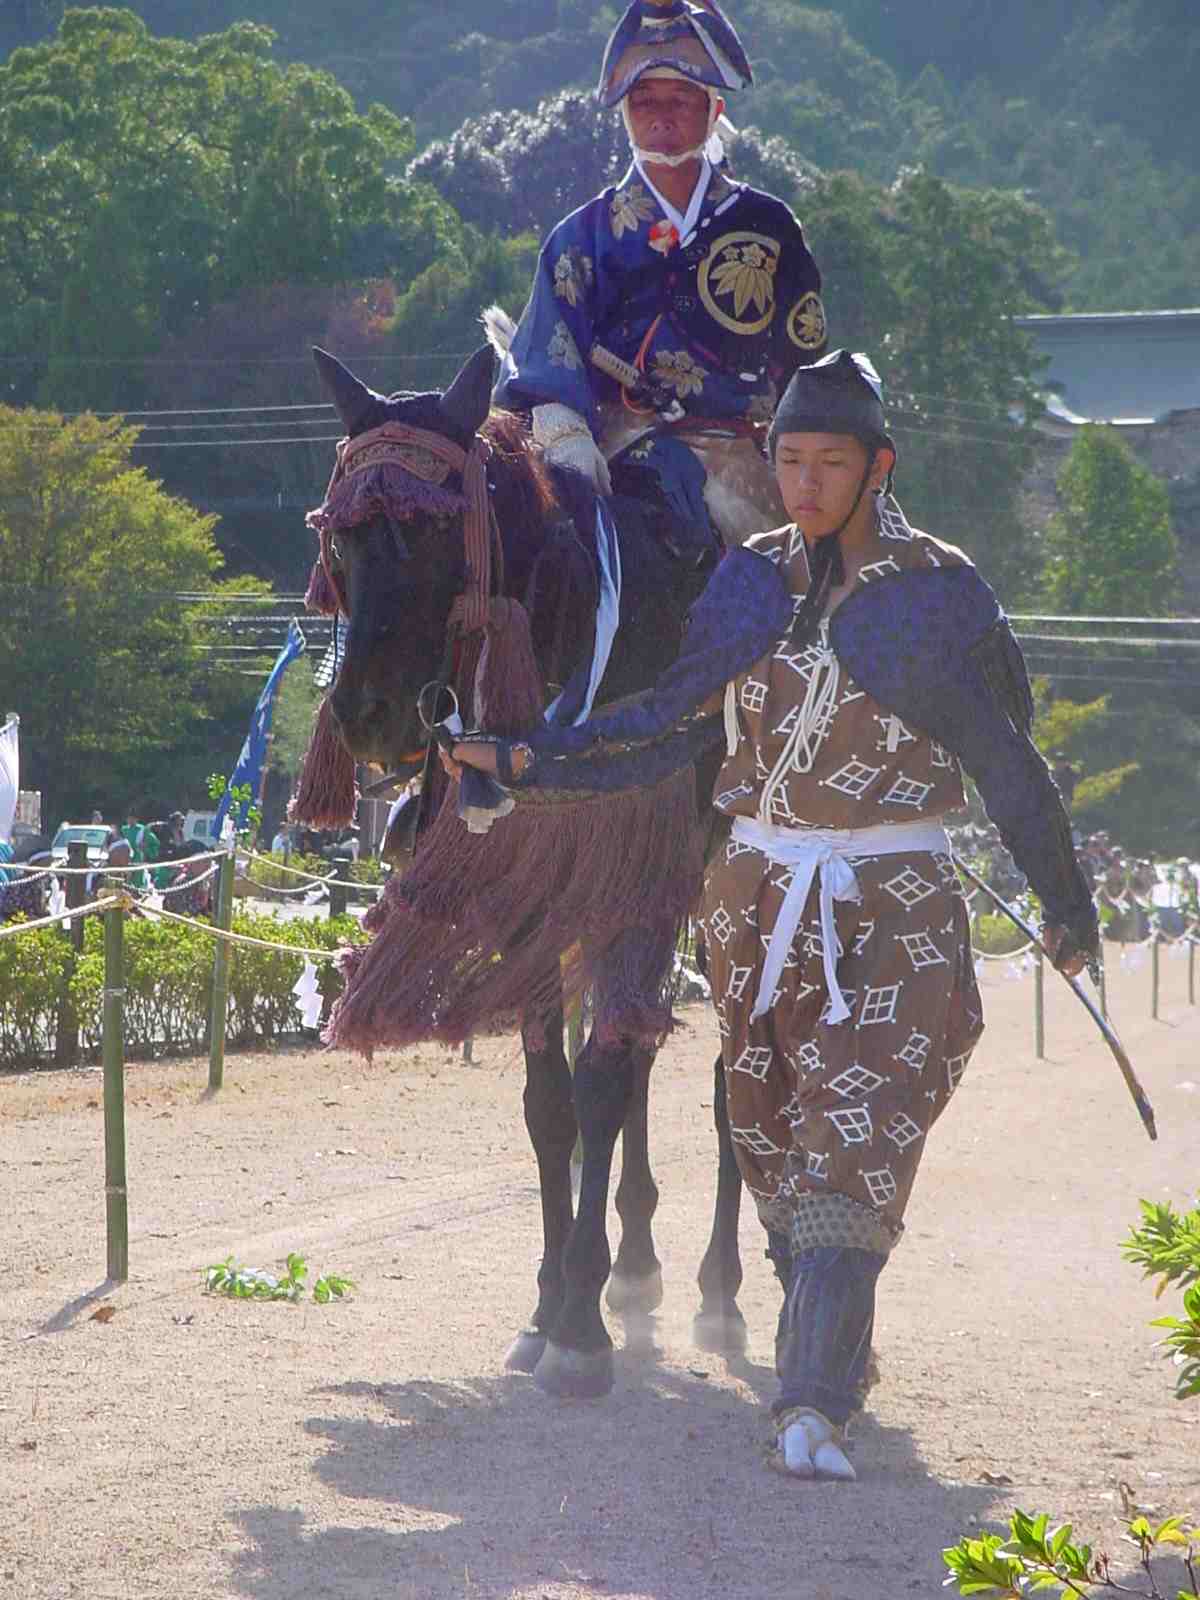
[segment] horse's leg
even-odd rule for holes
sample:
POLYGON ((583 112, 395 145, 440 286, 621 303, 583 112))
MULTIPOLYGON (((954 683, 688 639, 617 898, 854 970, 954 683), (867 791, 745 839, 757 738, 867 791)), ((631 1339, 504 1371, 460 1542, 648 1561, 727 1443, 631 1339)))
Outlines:
POLYGON ((621 1241, 607 1289, 606 1301, 613 1311, 649 1314, 662 1303, 663 1293, 661 1266, 654 1249, 651 1226, 660 1196, 650 1168, 648 1145, 648 1092, 654 1053, 635 1047, 633 1091, 622 1133, 621 1176, 614 1202, 622 1223, 621 1241))
POLYGON ((583 1150, 583 1165, 577 1213, 564 1256, 565 1301, 535 1372, 535 1382, 548 1393, 585 1398, 607 1393, 613 1386, 612 1344, 600 1311, 600 1297, 612 1263, 605 1224, 612 1159, 617 1137, 627 1118, 636 1073, 634 1049, 627 1043, 601 1045, 594 1031, 576 1063, 574 1081, 575 1108, 583 1150))
POLYGON ((547 1338, 563 1306, 563 1254, 573 1221, 570 1170, 571 1155, 577 1136, 571 1077, 563 1047, 563 1014, 561 1008, 543 1018, 541 1025, 521 1030, 526 1066, 524 1116, 538 1165, 543 1231, 543 1252, 537 1277, 538 1301, 529 1326, 519 1334, 508 1352, 505 1365, 509 1370, 533 1373, 545 1349, 547 1338))
POLYGON ((714 1119, 718 1142, 718 1180, 711 1237, 697 1276, 703 1303, 693 1323, 693 1340, 700 1349, 710 1352, 737 1355, 744 1353, 747 1342, 746 1324, 735 1300, 743 1278, 738 1237, 742 1184, 731 1137, 722 1060, 719 1055, 715 1062, 714 1119))

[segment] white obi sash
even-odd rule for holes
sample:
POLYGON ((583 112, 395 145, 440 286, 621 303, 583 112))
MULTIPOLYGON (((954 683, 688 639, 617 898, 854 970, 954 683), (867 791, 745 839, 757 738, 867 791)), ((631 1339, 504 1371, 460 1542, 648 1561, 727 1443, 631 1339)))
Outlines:
POLYGON ((825 978, 830 1002, 827 1021, 837 1024, 851 1015, 837 981, 837 961, 843 952, 836 932, 834 901, 860 901, 861 893, 850 859, 915 852, 950 853, 950 841, 942 823, 934 821, 886 824, 859 829, 788 828, 739 815, 733 822, 732 838, 761 852, 772 864, 790 868, 792 876, 768 944, 751 1021, 765 1015, 772 1005, 814 878, 820 875, 819 912, 825 978))

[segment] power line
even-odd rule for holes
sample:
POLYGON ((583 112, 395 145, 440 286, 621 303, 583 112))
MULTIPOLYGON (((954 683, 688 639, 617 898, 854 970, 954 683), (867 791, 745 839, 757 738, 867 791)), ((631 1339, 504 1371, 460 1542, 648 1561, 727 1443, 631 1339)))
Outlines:
MULTIPOLYGON (((53 363, 54 367, 113 367, 132 372, 144 367, 209 368, 245 367, 251 364, 257 367, 312 367, 312 356, 281 358, 254 357, 252 364, 245 356, 234 358, 201 358, 188 354, 172 357, 117 358, 50 356, 44 352, 37 355, 23 356, 0 356, 0 365, 36 366, 53 363)), ((384 362, 388 364, 464 360, 475 352, 434 351, 401 353, 388 351, 384 353, 344 356, 345 363, 355 362, 364 365, 384 362)))

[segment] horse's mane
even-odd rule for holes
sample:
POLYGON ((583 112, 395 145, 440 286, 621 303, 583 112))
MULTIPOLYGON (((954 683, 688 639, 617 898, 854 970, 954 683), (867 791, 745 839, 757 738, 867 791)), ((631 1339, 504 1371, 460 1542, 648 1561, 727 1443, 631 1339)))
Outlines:
POLYGON ((549 472, 533 442, 528 422, 520 414, 494 407, 479 431, 494 449, 488 475, 493 486, 493 502, 498 524, 507 542, 516 539, 526 546, 522 553, 528 559, 536 555, 552 517, 561 509, 549 472))

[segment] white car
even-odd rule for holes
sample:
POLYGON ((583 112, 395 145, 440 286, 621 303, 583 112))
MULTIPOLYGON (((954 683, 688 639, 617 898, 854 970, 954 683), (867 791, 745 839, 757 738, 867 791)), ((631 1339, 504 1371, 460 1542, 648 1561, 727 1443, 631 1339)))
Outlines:
POLYGON ((74 824, 65 822, 60 825, 51 843, 50 858, 53 864, 65 865, 68 860, 68 845, 72 843, 84 843, 87 849, 87 864, 91 866, 104 865, 107 861, 109 848, 113 841, 121 837, 117 830, 105 824, 74 824))
POLYGON ((189 845, 199 844, 207 848, 214 848, 218 842, 215 811, 203 811, 191 810, 186 813, 183 829, 184 838, 189 845))

